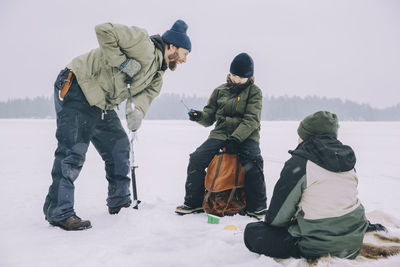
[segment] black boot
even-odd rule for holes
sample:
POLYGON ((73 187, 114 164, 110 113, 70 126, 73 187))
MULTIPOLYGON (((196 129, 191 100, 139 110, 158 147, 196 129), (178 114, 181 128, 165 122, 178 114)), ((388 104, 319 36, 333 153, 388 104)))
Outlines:
POLYGON ((180 214, 178 215, 183 215, 195 213, 202 213, 204 212, 203 207, 199 207, 193 208, 186 205, 181 205, 176 208, 175 213, 180 214))
POLYGON ((258 209, 254 211, 246 211, 246 214, 250 217, 256 218, 257 219, 261 221, 264 221, 265 216, 267 211, 266 207, 265 209, 258 209))
POLYGON ((108 207, 109 214, 118 214, 119 212, 122 208, 126 208, 130 206, 131 202, 128 202, 128 203, 115 207, 108 207))

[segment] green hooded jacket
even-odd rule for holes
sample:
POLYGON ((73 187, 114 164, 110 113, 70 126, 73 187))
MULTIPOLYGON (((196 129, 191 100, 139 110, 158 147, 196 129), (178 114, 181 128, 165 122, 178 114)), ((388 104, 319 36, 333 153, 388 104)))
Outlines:
POLYGON ((211 126, 215 121, 216 123, 215 127, 210 133, 209 138, 224 140, 231 136, 241 142, 249 138, 253 139, 254 141, 259 142, 260 136, 260 121, 262 105, 262 91, 253 83, 248 82, 243 85, 238 86, 230 83, 226 83, 216 88, 211 95, 201 114, 201 119, 197 122, 206 127, 211 126))
POLYGON ((103 110, 110 110, 115 108, 122 102, 127 99, 129 95, 125 81, 126 74, 122 72, 117 68, 128 58, 132 58, 138 61, 141 65, 141 70, 133 77, 133 81, 131 87, 131 92, 135 106, 145 115, 152 101, 160 92, 162 84, 162 77, 164 73, 161 69, 163 58, 162 52, 156 48, 145 30, 134 26, 130 27, 116 24, 106 23, 96 26, 95 30, 100 47, 89 52, 74 59, 67 66, 75 75, 78 82, 87 100, 91 106, 96 106, 103 110))
POLYGON ((314 135, 299 144, 295 150, 289 152, 293 155, 285 164, 275 187, 265 219, 265 223, 272 226, 286 228, 291 235, 297 238, 297 246, 302 255, 307 258, 313 259, 328 255, 343 258, 353 259, 358 255, 361 249, 364 236, 368 223, 365 217, 365 210, 358 197, 358 178, 354 168, 356 161, 355 154, 351 147, 344 145, 332 135, 314 135))

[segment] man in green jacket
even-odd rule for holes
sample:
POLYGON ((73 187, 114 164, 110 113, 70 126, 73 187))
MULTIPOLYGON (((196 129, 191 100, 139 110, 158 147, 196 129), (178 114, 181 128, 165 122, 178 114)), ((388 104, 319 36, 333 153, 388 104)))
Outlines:
POLYGON ((192 110, 188 113, 190 119, 206 127, 211 126, 216 122, 215 128, 211 132, 208 139, 191 154, 187 170, 186 191, 184 204, 176 208, 176 214, 184 215, 203 211, 202 205, 205 191, 204 182, 206 169, 214 156, 222 147, 226 147, 226 153, 239 154, 239 159, 245 171, 246 215, 258 218, 262 218, 266 211, 266 188, 263 171, 263 160, 259 146, 260 132, 260 121, 262 105, 262 91, 254 82, 254 64, 252 58, 246 53, 240 53, 232 61, 226 83, 216 88, 211 95, 203 111, 192 110))
POLYGON ((90 228, 92 224, 87 220, 82 220, 74 213, 74 182, 77 178, 85 160, 85 155, 91 141, 104 161, 108 183, 108 192, 107 205, 110 214, 117 214, 121 208, 130 206, 131 200, 130 196, 129 159, 129 140, 114 109, 123 101, 127 99, 126 114, 129 131, 137 131, 152 101, 160 92, 162 84, 162 77, 166 69, 175 70, 178 64, 185 63, 187 55, 191 50, 191 41, 186 33, 188 26, 183 20, 177 20, 170 30, 166 31, 162 36, 158 35, 149 36, 145 30, 134 26, 130 27, 116 24, 106 23, 94 27, 100 47, 76 58, 61 71, 55 82, 55 103, 57 115, 57 130, 56 135, 58 142, 52 172, 52 183, 45 201, 43 209, 47 221, 51 224, 67 230, 80 230, 90 228))
POLYGON ((363 206, 358 198, 358 179, 355 169, 356 157, 351 147, 343 144, 337 139, 338 127, 338 120, 336 115, 327 111, 320 111, 306 117, 300 124, 297 131, 299 135, 299 144, 295 150, 289 152, 292 156, 285 164, 274 189, 273 195, 264 222, 252 223, 247 225, 244 234, 244 242, 250 251, 272 257, 280 258, 299 257, 314 259, 327 255, 343 258, 353 259, 359 254, 368 224, 363 206))

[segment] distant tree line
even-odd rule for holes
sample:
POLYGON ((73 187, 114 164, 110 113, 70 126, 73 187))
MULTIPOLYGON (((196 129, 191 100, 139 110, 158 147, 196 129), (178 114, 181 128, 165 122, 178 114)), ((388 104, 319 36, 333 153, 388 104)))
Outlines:
POLYGON ((55 114, 53 98, 47 97, 37 97, 33 99, 25 98, 27 99, 15 99, 9 100, 5 102, 0 102, 0 118, 55 118, 55 114))
MULTIPOLYGON (((302 98, 300 97, 278 96, 280 97, 264 97, 263 101, 262 120, 301 120, 306 116, 319 110, 326 110, 337 114, 340 120, 357 121, 400 121, 400 104, 389 108, 381 109, 372 108, 369 104, 360 104, 350 101, 343 101, 337 98, 323 98, 315 96, 302 98)), ((190 108, 199 109, 201 110, 207 102, 208 98, 204 97, 196 97, 182 96, 175 94, 165 94, 155 99, 148 112, 145 119, 188 119, 186 108, 181 102, 182 101, 190 108)))
MULTIPOLYGON (((278 97, 264 97, 263 101, 262 120, 300 120, 312 113, 319 110, 327 110, 337 114, 340 120, 357 121, 400 121, 400 104, 389 108, 381 109, 372 108, 369 104, 360 104, 350 101, 346 101, 336 98, 329 98, 313 96, 303 98, 299 97, 280 96, 278 97)), ((146 119, 155 120, 179 120, 188 119, 187 110, 184 104, 190 108, 201 109, 206 105, 208 98, 206 97, 189 96, 174 94, 162 94, 154 100, 146 116, 146 119)), ((5 102, 0 102, 0 118, 55 118, 53 98, 49 97, 37 97, 33 99, 21 99, 9 100, 5 102)), ((123 118, 124 116, 125 104, 122 104, 120 108, 117 112, 123 118)))

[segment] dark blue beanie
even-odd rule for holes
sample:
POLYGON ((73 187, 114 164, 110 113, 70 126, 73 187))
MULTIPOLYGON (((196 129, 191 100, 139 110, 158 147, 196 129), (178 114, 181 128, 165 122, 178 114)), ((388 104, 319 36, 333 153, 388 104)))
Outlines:
POLYGON ((230 68, 230 73, 234 74, 240 77, 247 78, 251 78, 254 74, 254 63, 251 57, 246 53, 241 53, 235 57, 232 62, 230 68))
POLYGON ((172 44, 178 47, 184 48, 190 51, 191 51, 191 42, 186 32, 188 28, 188 25, 182 20, 177 20, 174 24, 171 29, 166 31, 162 36, 163 41, 169 44, 172 44))

